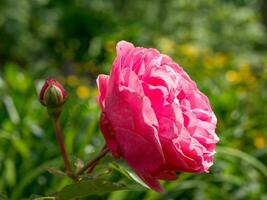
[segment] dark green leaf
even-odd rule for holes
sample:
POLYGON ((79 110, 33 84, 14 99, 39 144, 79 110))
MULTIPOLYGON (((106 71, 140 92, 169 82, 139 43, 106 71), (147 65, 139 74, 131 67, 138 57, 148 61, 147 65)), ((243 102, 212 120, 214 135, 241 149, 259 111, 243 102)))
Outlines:
POLYGON ((120 183, 114 183, 101 179, 96 179, 94 180, 90 180, 82 181, 72 184, 66 186, 59 192, 58 199, 61 200, 67 200, 73 198, 78 198, 85 197, 91 195, 99 195, 108 192, 123 190, 127 189, 125 185, 120 183))

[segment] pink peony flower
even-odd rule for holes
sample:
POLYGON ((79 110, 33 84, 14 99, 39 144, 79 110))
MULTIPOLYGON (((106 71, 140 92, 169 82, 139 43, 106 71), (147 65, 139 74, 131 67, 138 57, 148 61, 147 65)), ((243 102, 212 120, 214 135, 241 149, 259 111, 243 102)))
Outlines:
POLYGON ((109 148, 114 157, 118 158, 121 157, 132 167, 140 178, 149 186, 156 191, 161 192, 162 189, 157 179, 168 180, 176 179, 176 172, 190 172, 195 173, 208 172, 209 167, 213 164, 213 158, 216 144, 219 140, 215 132, 216 124, 217 120, 211 108, 207 97, 199 91, 196 85, 178 64, 177 64, 169 57, 159 53, 156 49, 135 47, 130 43, 122 41, 117 44, 117 56, 114 62, 110 75, 99 75, 97 81, 100 94, 98 100, 102 111, 100 122, 100 127, 109 148))

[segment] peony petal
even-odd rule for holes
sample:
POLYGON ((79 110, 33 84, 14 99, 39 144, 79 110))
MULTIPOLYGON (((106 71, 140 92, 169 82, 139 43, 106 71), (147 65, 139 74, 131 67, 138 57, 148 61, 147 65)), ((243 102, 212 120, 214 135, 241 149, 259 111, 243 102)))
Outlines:
MULTIPOLYGON (((154 149, 155 156, 161 158, 157 161, 159 166, 164 162, 164 158, 158 136, 156 127, 158 126, 157 120, 152 108, 149 100, 147 97, 143 97, 135 93, 135 91, 129 88, 121 86, 122 91, 118 91, 118 88, 115 88, 112 93, 109 94, 106 99, 106 104, 105 108, 107 117, 111 125, 114 129, 118 143, 121 139, 117 138, 118 133, 121 129, 134 131, 136 137, 142 138, 142 140, 147 141, 149 146, 154 149)), ((151 155, 147 158, 147 162, 151 162, 149 161, 154 159, 151 155)), ((127 150, 127 146, 121 150, 122 155, 127 150)))
POLYGON ((194 162, 193 160, 185 156, 181 153, 178 150, 176 146, 172 141, 165 138, 160 138, 162 146, 166 161, 165 168, 171 169, 180 172, 193 172, 193 171, 190 166, 190 163, 194 162))
POLYGON ((163 170, 159 170, 155 173, 153 173, 153 177, 158 179, 165 180, 173 180, 177 179, 177 175, 176 175, 175 171, 169 171, 162 169, 163 170))
POLYGON ((104 103, 107 91, 109 81, 109 77, 108 75, 104 75, 102 74, 98 76, 97 81, 97 85, 100 92, 100 94, 98 98, 98 101, 102 109, 104 108, 104 103))
POLYGON ((157 179, 148 174, 143 173, 139 172, 136 172, 137 174, 149 187, 157 192, 163 193, 164 191, 163 189, 157 180, 157 179))
POLYGON ((144 82, 142 84, 145 95, 146 96, 148 97, 150 101, 154 111, 157 116, 157 118, 160 113, 156 111, 161 111, 163 106, 165 103, 166 96, 168 95, 168 92, 166 88, 162 86, 154 86, 144 82))
POLYGON ((128 163, 131 166, 136 170, 140 172, 149 173, 153 172, 154 171, 159 168, 159 166, 163 164, 163 159, 160 150, 157 145, 155 145, 153 141, 149 141, 144 139, 139 133, 133 132, 133 131, 121 128, 117 128, 116 131, 116 139, 118 142, 120 150, 122 156, 128 163))
POLYGON ((107 145, 111 152, 113 156, 117 158, 120 157, 119 148, 116 140, 114 131, 110 124, 108 119, 107 118, 106 114, 102 112, 101 114, 100 121, 100 127, 101 131, 103 134, 106 141, 107 145))
POLYGON ((134 122, 133 113, 128 102, 126 101, 125 100, 122 94, 119 90, 119 87, 114 87, 114 89, 113 90, 108 92, 105 101, 105 112, 110 122, 110 123, 114 129, 119 128, 123 128, 131 130, 135 129, 134 128, 134 122))
POLYGON ((133 44, 129 42, 122 40, 123 41, 119 41, 116 46, 117 53, 117 57, 125 57, 129 51, 135 48, 133 44))
POLYGON ((123 78, 124 79, 120 82, 119 88, 121 91, 123 87, 120 87, 121 85, 124 86, 125 86, 133 91, 137 94, 140 95, 144 95, 144 94, 143 90, 142 85, 137 75, 129 68, 126 68, 121 71, 123 78))

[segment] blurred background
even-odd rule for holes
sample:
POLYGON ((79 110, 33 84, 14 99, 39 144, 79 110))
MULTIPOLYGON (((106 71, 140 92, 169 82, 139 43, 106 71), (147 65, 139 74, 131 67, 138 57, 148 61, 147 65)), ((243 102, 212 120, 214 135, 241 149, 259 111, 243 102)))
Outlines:
MULTIPOLYGON (((181 174, 179 180, 163 184, 166 189, 164 195, 143 189, 132 191, 122 191, 86 198, 91 199, 126 200, 143 199, 147 200, 176 199, 187 200, 191 199, 202 200, 212 199, 257 200, 267 200, 267 194, 267 31, 267 0, 261 0, 215 0, 197 0, 193 1, 179 0, 56 0, 1 0, 0 7, 0 199, 26 199, 51 195, 70 182, 67 178, 58 177, 48 172, 50 168, 63 169, 51 122, 37 98, 41 85, 46 78, 52 76, 56 78, 68 89, 70 96, 61 119, 67 151, 72 155, 71 159, 74 163, 78 158, 87 161, 97 153, 105 142, 98 128, 99 109, 94 101, 97 94, 95 79, 99 73, 109 73, 115 54, 115 46, 118 40, 127 40, 138 46, 153 47, 170 56, 179 63, 209 98, 218 119, 217 133, 221 139, 218 148, 214 164, 209 174, 181 174)), ((110 170, 108 177, 114 181, 123 181, 131 185, 131 180, 126 179, 117 170, 110 170)), ((110 166, 103 163, 103 167, 110 166)))

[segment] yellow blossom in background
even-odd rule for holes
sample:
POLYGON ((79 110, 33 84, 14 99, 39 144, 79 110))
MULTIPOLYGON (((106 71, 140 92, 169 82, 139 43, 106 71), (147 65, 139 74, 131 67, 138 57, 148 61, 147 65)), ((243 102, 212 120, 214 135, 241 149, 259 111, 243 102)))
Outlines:
POLYGON ((254 138, 254 144, 257 149, 259 149, 263 148, 267 146, 267 142, 265 137, 263 136, 258 136, 254 138))
POLYGON ((226 76, 226 80, 231 83, 236 84, 240 82, 241 80, 240 74, 236 71, 232 70, 228 71, 227 70, 226 76))
POLYGON ((257 80, 255 76, 254 76, 252 71, 251 68, 250 64, 246 63, 244 63, 240 65, 240 69, 237 71, 231 70, 226 73, 226 78, 228 82, 235 84, 242 82, 245 83, 250 86, 254 86, 257 80))
POLYGON ((176 43, 172 40, 171 40, 167 38, 161 37, 158 39, 157 40, 158 47, 163 53, 168 54, 172 54, 174 51, 176 43))
POLYGON ((225 64, 227 60, 227 58, 225 54, 221 53, 216 53, 214 57, 214 66, 220 68, 222 68, 225 64))
POLYGON ((76 90, 76 93, 79 98, 83 99, 87 99, 88 98, 90 93, 89 92, 89 88, 87 86, 81 85, 82 86, 78 86, 76 90))
POLYGON ((67 84, 71 86, 73 86, 77 85, 78 81, 77 76, 73 75, 71 75, 67 77, 67 84))
POLYGON ((256 78, 254 76, 250 76, 248 77, 245 79, 244 79, 247 84, 252 85, 256 83, 256 78))
POLYGON ((244 82, 250 85, 254 84, 255 82, 256 84, 256 78, 254 76, 252 70, 251 72, 251 68, 250 64, 246 63, 242 63, 240 66, 240 73, 244 82))
POLYGON ((250 67, 251 67, 249 63, 242 63, 238 66, 240 66, 240 71, 244 71, 249 72, 250 71, 250 67))
POLYGON ((223 53, 219 52, 214 54, 212 54, 208 51, 204 53, 204 66, 207 68, 220 68, 224 67, 227 61, 227 56, 223 53))
POLYGON ((211 55, 205 55, 204 58, 203 63, 204 61, 204 66, 209 69, 212 68, 213 68, 213 59, 212 61, 211 55))
POLYGON ((191 44, 182 44, 184 45, 180 45, 179 48, 179 53, 188 58, 192 58, 192 59, 196 58, 199 54, 199 50, 198 47, 195 46, 191 44))

